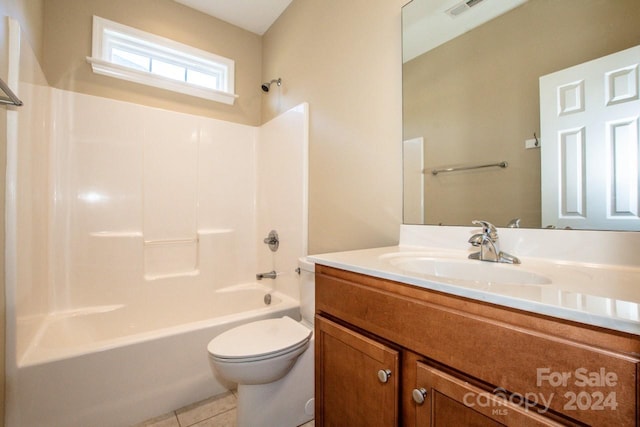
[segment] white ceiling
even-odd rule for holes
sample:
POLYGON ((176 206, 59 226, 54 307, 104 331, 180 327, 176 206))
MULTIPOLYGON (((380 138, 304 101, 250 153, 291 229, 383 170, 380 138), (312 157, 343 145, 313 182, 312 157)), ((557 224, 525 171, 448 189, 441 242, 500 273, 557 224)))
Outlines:
POLYGON ((263 35, 288 6, 292 0, 173 0, 177 2, 247 30, 259 35, 263 35))
MULTIPOLYGON (((405 62, 466 32, 522 4, 528 0, 484 0, 458 17, 454 18, 446 14, 447 10, 468 0, 414 0, 403 7, 403 61, 405 62)), ((293 0, 173 0, 182 4, 262 36, 290 4, 293 0)))
POLYGON ((403 62, 406 62, 454 38, 459 36, 488 21, 526 2, 528 0, 483 0, 463 13, 454 18, 448 15, 446 11, 465 2, 465 0, 414 0, 403 7, 402 15, 403 23, 403 62))

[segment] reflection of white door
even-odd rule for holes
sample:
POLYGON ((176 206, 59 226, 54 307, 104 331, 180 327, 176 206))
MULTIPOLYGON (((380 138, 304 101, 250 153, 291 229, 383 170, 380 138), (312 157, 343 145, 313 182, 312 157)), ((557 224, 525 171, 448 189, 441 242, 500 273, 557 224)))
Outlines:
POLYGON ((639 81, 640 45, 617 53, 544 76, 540 79, 541 130, 542 137, 541 158, 542 226, 568 227, 581 229, 640 230, 639 171, 639 152, 638 123, 640 114, 639 81))
POLYGON ((423 224, 425 220, 424 215, 424 143, 423 136, 409 140, 405 140, 403 144, 403 188, 404 192, 403 213, 403 222, 406 224, 423 224))

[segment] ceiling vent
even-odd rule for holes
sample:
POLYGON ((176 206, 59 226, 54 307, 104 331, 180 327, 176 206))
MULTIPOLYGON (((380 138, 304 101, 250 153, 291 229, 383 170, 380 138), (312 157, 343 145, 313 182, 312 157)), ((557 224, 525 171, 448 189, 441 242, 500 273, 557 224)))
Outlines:
POLYGON ((455 18, 467 11, 471 8, 485 0, 467 0, 459 3, 445 11, 451 18, 455 18))

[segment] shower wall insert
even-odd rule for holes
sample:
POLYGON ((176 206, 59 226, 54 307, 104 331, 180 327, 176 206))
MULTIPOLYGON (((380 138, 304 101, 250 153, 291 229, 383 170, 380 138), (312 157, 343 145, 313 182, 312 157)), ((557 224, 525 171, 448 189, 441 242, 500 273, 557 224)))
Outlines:
POLYGON ((302 103, 259 128, 49 88, 29 46, 21 44, 18 93, 26 105, 8 114, 8 155, 7 222, 7 326, 8 426, 57 425, 128 425, 220 392, 230 385, 212 380, 206 355, 206 344, 214 335, 244 321, 284 315, 298 316, 297 257, 306 254, 308 105, 302 103), (262 240, 271 229, 277 229, 282 241, 277 253, 271 252, 262 240), (276 280, 255 282, 256 271, 278 271, 276 280), (265 293, 273 296, 270 306, 264 306, 265 293), (275 171, 268 165, 276 163, 281 166, 275 171))

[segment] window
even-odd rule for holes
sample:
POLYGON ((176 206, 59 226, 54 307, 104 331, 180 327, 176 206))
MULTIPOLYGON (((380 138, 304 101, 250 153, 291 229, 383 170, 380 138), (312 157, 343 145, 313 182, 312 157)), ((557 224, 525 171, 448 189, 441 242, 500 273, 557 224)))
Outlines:
POLYGON ((237 97, 234 93, 234 61, 205 51, 98 17, 93 16, 93 38, 92 57, 86 59, 91 63, 94 72, 100 74, 183 93, 232 105, 237 97))

